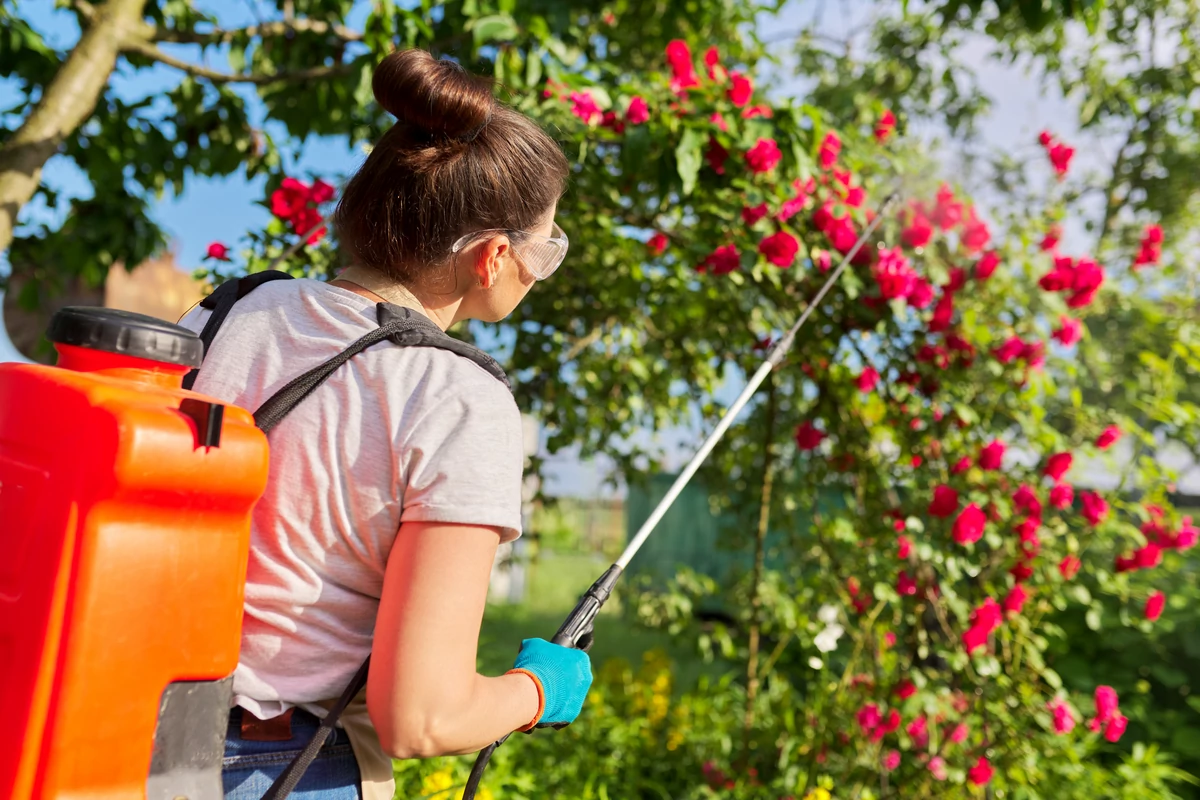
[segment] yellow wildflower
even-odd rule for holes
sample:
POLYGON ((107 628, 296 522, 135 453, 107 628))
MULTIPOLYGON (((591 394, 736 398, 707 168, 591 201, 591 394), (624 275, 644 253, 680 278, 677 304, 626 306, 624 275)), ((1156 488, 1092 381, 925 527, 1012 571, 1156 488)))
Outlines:
POLYGON ((804 800, 832 800, 832 796, 828 790, 822 787, 819 787, 812 790, 805 795, 804 800))

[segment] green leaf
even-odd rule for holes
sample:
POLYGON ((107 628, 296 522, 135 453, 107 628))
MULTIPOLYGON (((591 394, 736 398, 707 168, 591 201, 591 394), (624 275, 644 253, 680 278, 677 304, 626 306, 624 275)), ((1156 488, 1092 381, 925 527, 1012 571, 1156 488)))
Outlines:
POLYGON ((701 150, 704 140, 703 133, 693 128, 689 128, 684 133, 675 151, 677 171, 682 183, 682 195, 689 195, 695 187, 702 160, 701 150))
POLYGON ((1093 631, 1098 631, 1101 627, 1101 611, 1099 607, 1092 607, 1087 612, 1085 616, 1085 621, 1089 629, 1093 631))
POLYGON ((516 38, 519 33, 519 29, 515 21, 509 14, 498 14, 481 17, 471 21, 467 26, 472 32, 474 42, 477 47, 489 42, 500 41, 509 41, 516 38))
POLYGON ((542 74, 542 51, 539 49, 533 49, 527 54, 525 68, 525 83, 527 87, 532 88, 536 87, 540 82, 542 74))

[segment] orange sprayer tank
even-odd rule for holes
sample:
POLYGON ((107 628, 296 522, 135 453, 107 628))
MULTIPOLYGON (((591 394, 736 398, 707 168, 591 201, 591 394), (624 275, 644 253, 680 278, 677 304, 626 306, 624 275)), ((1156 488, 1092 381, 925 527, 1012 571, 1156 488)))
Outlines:
POLYGON ((147 317, 104 309, 68 308, 55 315, 48 334, 59 352, 58 367, 0 363, 0 711, 0 797, 18 800, 78 797, 130 800, 167 795, 194 800, 220 792, 219 761, 231 674, 237 664, 251 509, 266 485, 268 445, 248 412, 181 388, 182 377, 203 357, 200 340, 188 330, 147 317))

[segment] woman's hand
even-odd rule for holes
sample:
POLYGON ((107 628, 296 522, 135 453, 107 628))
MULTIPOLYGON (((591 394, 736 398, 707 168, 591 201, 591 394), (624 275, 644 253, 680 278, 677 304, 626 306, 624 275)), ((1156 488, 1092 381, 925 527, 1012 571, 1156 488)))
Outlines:
POLYGON ((586 652, 551 643, 541 639, 527 639, 522 642, 522 646, 511 673, 523 673, 529 675, 537 685, 541 705, 538 715, 521 730, 526 730, 540 724, 546 725, 573 722, 579 714, 592 682, 592 676, 590 660, 586 652))

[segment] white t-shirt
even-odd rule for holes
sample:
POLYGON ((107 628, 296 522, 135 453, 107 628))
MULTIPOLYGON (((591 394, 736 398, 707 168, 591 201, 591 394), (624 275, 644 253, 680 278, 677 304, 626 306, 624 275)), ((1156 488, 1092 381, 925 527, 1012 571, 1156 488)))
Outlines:
MULTIPOLYGON (((388 556, 402 521, 435 521, 500 527, 505 542, 520 536, 523 453, 520 414, 507 387, 472 361, 448 351, 425 347, 403 347, 384 341, 351 358, 270 432, 270 471, 266 491, 253 513, 240 660, 234 679, 235 702, 265 720, 296 704, 324 714, 314 702, 338 697, 370 651, 388 556)), ((375 302, 319 281, 296 279, 264 283, 234 305, 214 341, 193 389, 253 412, 288 381, 343 351, 353 341, 377 328, 375 302)), ((211 312, 197 306, 180 323, 198 333, 211 312)))

